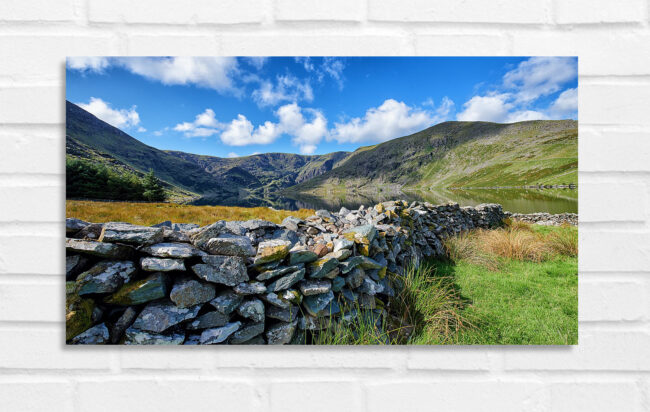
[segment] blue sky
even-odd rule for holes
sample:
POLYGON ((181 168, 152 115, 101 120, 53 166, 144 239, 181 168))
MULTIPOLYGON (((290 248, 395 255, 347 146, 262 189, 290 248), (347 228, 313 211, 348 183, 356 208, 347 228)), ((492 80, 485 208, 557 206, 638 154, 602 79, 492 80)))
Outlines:
POLYGON ((343 150, 347 151, 410 134, 446 120, 480 120, 504 123, 540 119, 577 119, 577 58, 569 57, 297 57, 68 57, 66 73, 66 98, 145 143, 158 148, 224 157, 269 152, 320 154, 343 150))

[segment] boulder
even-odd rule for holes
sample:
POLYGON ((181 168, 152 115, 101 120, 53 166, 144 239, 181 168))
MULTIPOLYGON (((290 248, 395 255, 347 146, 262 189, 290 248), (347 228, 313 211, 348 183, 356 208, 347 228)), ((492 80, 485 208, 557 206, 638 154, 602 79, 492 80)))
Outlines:
POLYGON ((186 243, 174 243, 170 242, 168 243, 160 243, 147 246, 141 249, 141 251, 150 255, 161 258, 169 258, 180 259, 206 255, 206 253, 186 243))
POLYGON ((92 294, 101 294, 112 293, 116 291, 125 283, 130 281, 132 276, 137 270, 134 264, 130 261, 101 261, 79 276, 76 281, 77 287, 77 292, 80 296, 92 294))
POLYGON ((134 253, 133 248, 123 245, 104 243, 96 241, 66 238, 66 250, 69 252, 77 252, 99 257, 110 259, 129 259, 134 253))
POLYGON ((182 322, 196 317, 200 309, 200 305, 188 308, 180 308, 171 302, 167 301, 156 301, 148 304, 139 315, 133 324, 133 328, 156 333, 160 333, 182 322))
POLYGON ((166 297, 169 291, 169 281, 167 276, 160 272, 151 274, 147 278, 135 280, 125 284, 113 294, 103 299, 106 303, 125 306, 136 305, 166 297))
POLYGON ((233 322, 221 327, 208 329, 204 330, 201 335, 200 340, 200 344, 215 344, 223 342, 231 335, 238 330, 241 326, 241 322, 237 321, 238 322, 233 322))
POLYGON ((180 308, 186 308, 201 304, 212 300, 215 296, 215 286, 211 284, 202 283, 196 280, 190 279, 183 279, 176 283, 173 287, 170 293, 170 300, 176 304, 180 308))
POLYGON ((262 242, 258 245, 257 253, 254 260, 254 264, 258 265, 276 261, 282 261, 288 254, 291 246, 291 242, 283 240, 275 239, 262 242))
POLYGON ((217 256, 210 255, 201 257, 204 263, 192 266, 192 270, 201 278, 210 282, 223 284, 227 286, 234 286, 242 282, 248 281, 249 279, 245 262, 243 258, 235 256, 217 256))
POLYGON ((122 222, 110 222, 104 224, 99 240, 101 242, 136 244, 138 245, 160 243, 163 239, 163 228, 159 228, 140 226, 122 222))
POLYGON ((208 241, 204 249, 209 253, 215 255, 250 257, 255 256, 255 251, 249 238, 244 236, 230 236, 226 237, 213 238, 208 241))
POLYGON ((140 265, 144 271, 153 272, 185 271, 186 270, 183 259, 168 259, 152 257, 145 257, 140 259, 140 265))

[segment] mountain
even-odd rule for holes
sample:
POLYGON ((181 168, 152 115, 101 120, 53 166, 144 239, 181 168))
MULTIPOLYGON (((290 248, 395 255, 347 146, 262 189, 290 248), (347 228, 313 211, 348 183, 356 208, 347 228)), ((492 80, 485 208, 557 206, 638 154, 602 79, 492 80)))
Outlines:
POLYGON ((294 193, 324 194, 340 191, 398 191, 404 188, 424 189, 429 188, 480 187, 570 184, 577 184, 577 121, 569 120, 552 121, 541 120, 506 124, 483 122, 445 122, 411 135, 391 140, 377 145, 360 148, 339 162, 338 167, 292 187, 288 191, 294 193))
POLYGON ((101 163, 118 172, 129 172, 140 176, 152 169, 157 177, 178 193, 186 195, 198 194, 203 196, 222 199, 236 199, 242 197, 242 192, 270 192, 291 186, 328 171, 348 156, 349 152, 337 152, 324 155, 305 156, 296 154, 272 153, 235 158, 223 158, 172 151, 165 151, 154 148, 143 143, 94 116, 71 102, 66 101, 66 156, 76 158, 80 158, 96 163, 101 163))

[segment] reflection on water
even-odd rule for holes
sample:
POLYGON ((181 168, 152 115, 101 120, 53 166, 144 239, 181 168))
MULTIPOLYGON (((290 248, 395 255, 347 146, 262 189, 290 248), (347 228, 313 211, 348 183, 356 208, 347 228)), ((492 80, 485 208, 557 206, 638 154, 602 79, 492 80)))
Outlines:
POLYGON ((560 213, 567 212, 578 213, 578 189, 442 189, 422 191, 405 191, 401 193, 370 193, 351 192, 323 197, 301 194, 292 194, 287 196, 269 195, 265 197, 241 195, 237 197, 221 198, 202 198, 192 203, 196 205, 217 205, 247 207, 264 206, 288 210, 295 210, 303 208, 337 210, 343 206, 349 209, 356 209, 361 205, 372 205, 383 201, 399 199, 425 201, 437 204, 453 201, 458 203, 462 206, 473 206, 483 203, 499 203, 508 211, 520 213, 532 213, 537 212, 560 213))

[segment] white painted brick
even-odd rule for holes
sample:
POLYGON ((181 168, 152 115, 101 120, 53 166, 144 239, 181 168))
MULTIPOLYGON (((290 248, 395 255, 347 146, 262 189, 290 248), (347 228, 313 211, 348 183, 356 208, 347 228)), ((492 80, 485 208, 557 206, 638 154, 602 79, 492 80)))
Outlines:
POLYGON ((648 318, 648 311, 646 287, 643 283, 630 281, 587 281, 583 278, 579 285, 579 321, 618 321, 622 320, 631 321, 648 318))
POLYGON ((638 182, 612 181, 613 182, 593 183, 581 183, 579 187, 579 203, 588 206, 583 208, 579 217, 581 222, 626 221, 646 221, 646 211, 648 207, 647 202, 646 185, 638 182), (588 207, 597 203, 599 207, 588 207))
MULTIPOLYGON (((63 123, 65 118, 64 106, 65 98, 65 94, 62 86, 32 86, 28 87, 16 87, 0 89, 0 123, 25 123, 44 124, 63 123)), ((57 68, 62 71, 62 66, 57 68)))
POLYGON ((541 402, 544 398, 543 385, 539 383, 514 381, 482 382, 453 381, 449 379, 429 382, 420 380, 410 382, 396 381, 383 384, 368 384, 366 390, 367 410, 376 411, 396 411, 403 410, 428 412, 434 410, 472 411, 477 410, 513 411, 532 410, 539 407, 541 402))
POLYGON ((643 271, 648 270, 650 262, 650 236, 646 233, 611 232, 579 230, 579 271, 643 271))
POLYGON ((109 369, 111 362, 111 353, 100 347, 88 347, 69 345, 65 346, 64 325, 62 321, 57 327, 42 330, 30 328, 10 327, 5 327, 0 330, 0 369, 38 369, 42 370, 65 369, 73 370, 78 369, 86 370, 101 369, 109 369))
POLYGON ((361 1, 337 0, 324 1, 316 0, 303 0, 298 4, 292 0, 275 0, 275 18, 280 21, 285 20, 289 21, 312 20, 359 21, 364 18, 365 8, 365 3, 361 1))
POLYGON ((177 347, 134 347, 120 347, 120 364, 123 369, 139 369, 143 370, 150 369, 158 370, 173 369, 193 369, 198 370, 212 367, 215 362, 216 352, 213 347, 198 346, 179 351, 177 347))
POLYGON ((385 351, 381 348, 369 347, 360 352, 349 350, 345 350, 335 347, 319 346, 321 347, 308 347, 284 348, 281 353, 273 348, 258 347, 252 348, 238 348, 226 349, 217 353, 217 368, 250 368, 263 369, 300 368, 317 368, 326 369, 337 368, 341 369, 350 368, 368 368, 372 369, 385 368, 394 368, 405 364, 406 353, 397 352, 390 356, 384 356, 385 351))
POLYGON ((75 15, 74 0, 63 0, 54 2, 49 0, 3 0, 0 4, 0 20, 13 21, 67 21, 75 19, 75 15))
POLYGON ((168 411, 176 412, 180 411, 213 412, 219 410, 253 411, 259 410, 258 401, 254 389, 250 384, 194 377, 182 380, 176 379, 159 379, 154 377, 149 379, 129 380, 122 378, 109 381, 82 381, 77 384, 76 397, 76 404, 81 411, 91 410, 97 412, 105 411, 110 412, 126 410, 138 410, 146 406, 146 409, 163 412, 168 411), (115 396, 121 393, 125 396, 115 396))
POLYGON ((650 131, 625 131, 609 130, 605 131, 581 128, 579 134, 579 171, 602 172, 620 171, 625 172, 650 171, 650 131))
POLYGON ((70 412, 73 411, 73 389, 72 384, 63 382, 44 382, 24 381, 22 382, 4 382, 0 383, 0 399, 2 399, 2 409, 5 411, 19 411, 24 412, 49 410, 54 411, 70 412))
POLYGON ((191 36, 183 34, 163 35, 134 34, 127 37, 127 49, 129 55, 154 56, 210 56, 219 54, 219 46, 215 35, 193 35, 191 36))
POLYGON ((549 394, 550 400, 549 409, 555 412, 596 411, 640 411, 644 410, 642 403, 641 393, 635 382, 563 382, 550 385, 549 390, 549 394))
POLYGON ((52 127, 36 130, 19 128, 10 130, 0 127, 0 141, 2 145, 2 151, 0 155, 0 173, 60 173, 64 171, 65 145, 63 141, 64 132, 63 127, 52 127))
POLYGON ((482 347, 477 346, 473 347, 465 346, 461 347, 457 346, 442 346, 433 351, 426 347, 408 347, 408 359, 407 368, 412 369, 441 370, 489 370, 490 366, 490 360, 489 351, 482 347))
POLYGON ((63 321, 63 313, 61 310, 65 305, 64 300, 63 279, 59 282, 52 281, 24 284, 4 283, 0 283, 0 321, 28 321, 51 322, 59 322, 63 321))
POLYGON ((10 76, 15 79, 40 82, 54 80, 64 83, 65 77, 65 66, 66 56, 83 56, 112 55, 116 54, 115 40, 112 35, 94 36, 67 35, 63 36, 53 35, 23 35, 19 36, 0 36, 0 52, 4 55, 8 54, 13 57, 0 67, 0 76, 10 76), (40 52, 34 53, 35 48, 40 52))
POLYGON ((489 56, 506 54, 509 47, 509 41, 507 37, 502 35, 472 34, 421 34, 415 36, 415 52, 417 55, 430 56, 457 56, 480 55, 489 56))
POLYGON ((650 334, 639 331, 611 330, 593 330, 585 331, 581 329, 579 336, 579 345, 570 347, 503 347, 503 352, 505 368, 509 370, 525 370, 529 371, 542 370, 591 371, 650 371, 650 334))
POLYGON ((362 393, 359 384, 355 382, 325 382, 297 381, 293 382, 274 383, 270 385, 270 410, 274 412, 304 412, 306 405, 310 405, 308 409, 319 411, 358 411, 363 409, 362 404, 362 393))
MULTIPOLYGON (((650 41, 650 35, 647 31, 637 30, 605 30, 537 31, 524 30, 513 32, 511 37, 513 44, 512 53, 516 55, 562 55, 579 56, 579 75, 643 75, 650 74, 650 50, 646 46, 650 41)), ((562 2, 568 4, 572 2, 562 2)))
POLYGON ((301 56, 308 55, 343 56, 394 55, 413 55, 413 48, 411 40, 403 34, 394 34, 342 35, 338 34, 325 36, 312 34, 292 35, 283 34, 277 35, 263 35, 247 33, 249 34, 225 34, 220 38, 222 55, 284 55, 301 56))
POLYGON ((481 0, 470 0, 463 2, 462 10, 460 10, 458 3, 441 0, 369 0, 368 10, 369 20, 407 22, 451 22, 474 23, 544 23, 548 22, 549 7, 547 1, 526 2, 517 0, 502 0, 486 2, 481 0))
POLYGON ((557 23, 564 24, 599 23, 643 22, 647 19, 646 10, 646 2, 643 0, 621 0, 616 2, 612 2, 607 0, 574 0, 570 1, 558 0, 554 0, 555 19, 557 23))
POLYGON ((196 0, 189 4, 172 0, 142 0, 135 2, 127 0, 116 0, 109 3, 102 0, 89 0, 89 18, 91 22, 112 22, 135 23, 176 24, 208 23, 225 24, 258 23, 262 21, 265 15, 264 1, 254 0, 221 0, 217 2, 209 0, 196 0))
POLYGON ((602 84, 594 83, 586 84, 582 82, 579 87, 579 119, 582 124, 641 125, 646 126, 650 125, 650 118, 647 114, 646 104, 650 99, 650 83, 642 82, 637 84, 631 83, 612 83, 602 84))
POLYGON ((61 222, 65 214, 63 202, 54 202, 44 208, 43 199, 57 199, 64 190, 64 187, 58 186, 54 187, 0 187, 0 199, 4 199, 0 218, 0 222, 13 221, 18 221, 61 222))
POLYGON ((63 242, 64 234, 64 227, 62 223, 59 237, 51 236, 52 237, 41 236, 0 236, 0 277, 3 273, 18 274, 45 274, 60 275, 64 274, 65 260, 65 247, 63 242))

